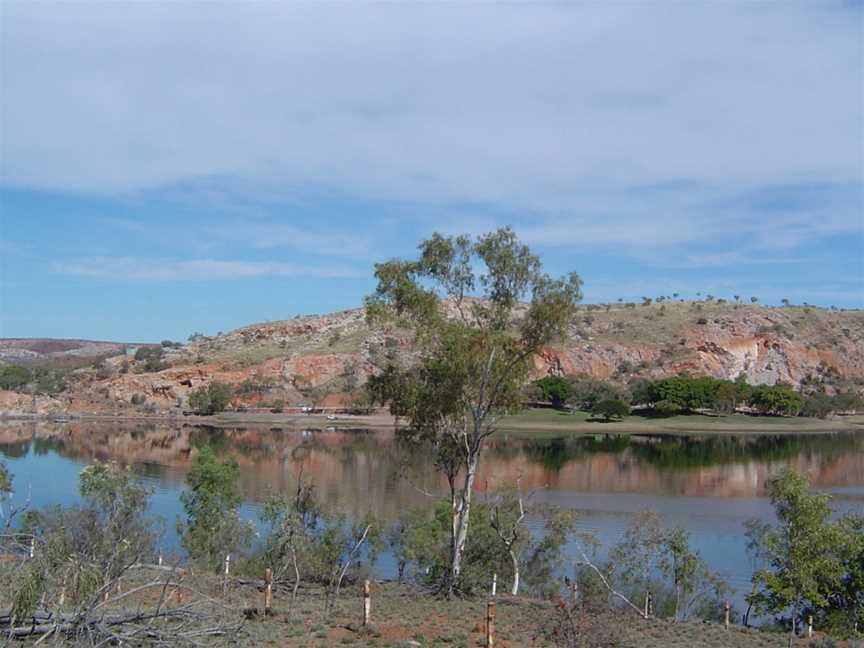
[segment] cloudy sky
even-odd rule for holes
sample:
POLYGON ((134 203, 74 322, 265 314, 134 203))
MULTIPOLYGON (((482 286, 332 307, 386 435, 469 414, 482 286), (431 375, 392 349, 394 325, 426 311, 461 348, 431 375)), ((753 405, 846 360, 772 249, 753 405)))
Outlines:
POLYGON ((194 3, 35 3, 6 1, 0 4, 0 272, 0 336, 44 336, 134 340, 184 339, 192 330, 213 333, 247 323, 356 306, 371 288, 374 261, 413 253, 417 241, 435 231, 480 233, 508 223, 538 251, 553 274, 576 269, 584 278, 587 302, 697 292, 850 307, 864 306, 864 152, 864 6, 859 2, 600 2, 565 5, 194 3))

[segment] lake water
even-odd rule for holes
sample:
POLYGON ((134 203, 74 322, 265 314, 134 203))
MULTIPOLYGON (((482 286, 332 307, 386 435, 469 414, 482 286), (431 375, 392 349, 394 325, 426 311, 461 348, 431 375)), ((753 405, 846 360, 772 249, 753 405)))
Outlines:
MULTIPOLYGON (((765 479, 784 465, 808 473, 816 489, 832 494, 836 510, 864 512, 864 434, 842 433, 826 435, 770 436, 759 435, 666 437, 662 436, 581 436, 533 441, 511 439, 499 431, 483 455, 478 481, 479 496, 512 486, 519 477, 524 491, 535 491, 534 500, 577 510, 579 529, 592 530, 606 547, 618 541, 634 513, 651 509, 661 514, 668 525, 681 525, 691 533, 692 542, 713 569, 724 574, 736 590, 738 602, 748 590, 751 566, 745 551, 744 522, 750 518, 772 519, 773 513, 764 493, 765 479)), ((349 430, 252 427, 223 430, 199 426, 125 425, 75 422, 59 425, 28 422, 0 423, 0 455, 13 474, 18 503, 28 498, 32 507, 78 502, 77 481, 81 468, 96 460, 112 460, 131 465, 153 489, 152 512, 166 519, 165 552, 178 549, 173 523, 181 512, 179 497, 195 449, 204 445, 235 457, 240 465, 245 517, 256 520, 259 507, 271 492, 293 492, 301 462, 305 479, 314 482, 318 495, 328 506, 354 517, 370 511, 390 522, 409 507, 430 505, 426 492, 445 493, 446 483, 435 472, 428 453, 407 450, 390 430, 349 430)), ((377 568, 382 577, 394 575, 393 559, 384 555, 377 568)), ((528 523, 538 530, 539 519, 528 523)))

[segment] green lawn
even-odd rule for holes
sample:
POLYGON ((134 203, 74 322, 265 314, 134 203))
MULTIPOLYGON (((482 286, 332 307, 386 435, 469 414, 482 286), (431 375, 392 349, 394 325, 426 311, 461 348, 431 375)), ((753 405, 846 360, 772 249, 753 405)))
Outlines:
POLYGON ((516 415, 505 417, 499 423, 498 428, 514 436, 535 438, 540 437, 558 436, 562 434, 633 433, 659 433, 672 434, 707 433, 730 434, 793 434, 822 433, 841 431, 864 431, 864 416, 837 417, 827 420, 798 417, 759 417, 740 414, 716 416, 696 415, 682 415, 665 418, 648 418, 640 416, 628 416, 619 421, 607 422, 591 420, 590 415, 584 412, 569 413, 546 408, 526 410, 516 415))

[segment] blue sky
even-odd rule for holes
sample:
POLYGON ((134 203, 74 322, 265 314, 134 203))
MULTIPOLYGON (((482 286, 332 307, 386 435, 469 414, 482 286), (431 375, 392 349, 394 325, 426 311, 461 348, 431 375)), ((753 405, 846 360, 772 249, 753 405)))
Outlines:
POLYGON ((6 2, 0 5, 0 336, 42 336, 132 340, 184 339, 193 331, 213 333, 257 321, 355 307, 371 289, 374 261, 413 253, 417 241, 435 231, 480 233, 508 223, 539 252, 552 273, 577 270, 585 280, 586 302, 697 292, 858 308, 864 306, 864 98, 864 13, 861 3, 589 3, 574 5, 349 5, 238 3, 55 4, 6 2))

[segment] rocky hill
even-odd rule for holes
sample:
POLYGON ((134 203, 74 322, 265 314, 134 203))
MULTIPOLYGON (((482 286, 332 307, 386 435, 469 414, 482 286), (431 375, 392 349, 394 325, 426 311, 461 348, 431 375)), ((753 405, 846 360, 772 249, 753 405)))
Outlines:
MULTIPOLYGON (((864 311, 841 311, 793 306, 779 308, 714 302, 667 302, 659 305, 582 305, 566 339, 535 357, 535 374, 581 374, 624 382, 636 376, 655 378, 684 372, 733 379, 743 373, 752 384, 772 384, 781 381, 797 385, 812 379, 830 383, 864 382, 864 311)), ((250 325, 219 336, 201 338, 179 348, 166 348, 158 371, 147 371, 144 363, 120 354, 106 359, 99 368, 85 367, 70 374, 71 389, 41 404, 42 411, 93 412, 126 410, 132 406, 162 411, 182 408, 190 391, 217 379, 235 385, 238 406, 267 407, 341 401, 338 395, 357 390, 373 372, 397 355, 413 353, 410 335, 369 330, 361 308, 324 315, 250 325)), ((0 411, 10 412, 33 407, 32 401, 7 394, 0 399, 0 411)), ((74 353, 59 347, 49 353, 74 353)), ((0 349, 15 348, 7 340, 0 349)))
POLYGON ((122 353, 130 346, 138 346, 125 343, 72 339, 22 338, 0 338, 0 363, 24 366, 34 366, 58 368, 79 368, 122 353))

